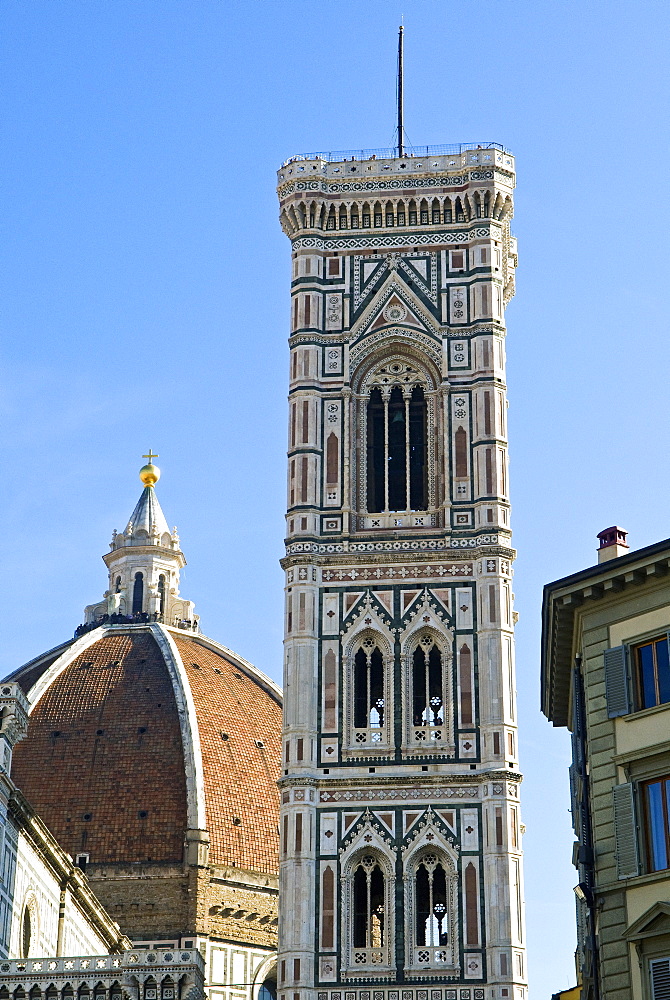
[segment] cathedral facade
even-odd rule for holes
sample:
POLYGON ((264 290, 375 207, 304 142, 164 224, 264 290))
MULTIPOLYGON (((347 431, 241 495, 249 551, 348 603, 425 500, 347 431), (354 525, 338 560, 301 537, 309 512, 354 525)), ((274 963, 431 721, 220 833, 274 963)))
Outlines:
POLYGON ((429 1000, 525 998, 526 977, 513 634, 512 560, 508 482, 504 308, 514 292, 516 245, 510 233, 515 178, 513 157, 500 146, 425 148, 425 155, 320 154, 288 160, 277 173, 281 224, 292 246, 287 539, 283 738, 280 819, 280 904, 278 986, 281 1000, 429 1000))

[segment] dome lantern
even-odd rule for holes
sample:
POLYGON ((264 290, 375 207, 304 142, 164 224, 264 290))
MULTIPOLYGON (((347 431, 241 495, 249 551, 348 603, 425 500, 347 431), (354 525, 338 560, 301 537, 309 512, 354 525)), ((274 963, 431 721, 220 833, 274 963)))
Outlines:
POLYGON ((126 624, 136 622, 159 621, 171 625, 185 624, 194 630, 199 628, 193 602, 184 600, 179 594, 179 572, 186 564, 175 527, 171 532, 156 494, 155 485, 160 477, 160 470, 152 461, 159 456, 151 450, 142 457, 149 460, 140 470, 139 476, 144 488, 123 532, 114 532, 110 549, 103 557, 109 572, 109 586, 101 601, 85 607, 85 624, 78 631, 109 621, 113 624, 126 624))

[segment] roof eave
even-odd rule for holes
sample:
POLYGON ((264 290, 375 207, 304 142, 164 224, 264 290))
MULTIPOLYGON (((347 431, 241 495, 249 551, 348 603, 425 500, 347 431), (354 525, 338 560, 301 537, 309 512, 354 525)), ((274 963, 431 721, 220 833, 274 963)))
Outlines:
POLYGON ((574 611, 586 600, 599 599, 614 589, 620 590, 645 578, 648 574, 647 567, 652 566, 662 573, 668 573, 670 556, 670 538, 617 558, 600 563, 545 585, 543 592, 541 657, 541 710, 554 726, 568 726, 570 682, 572 667, 572 649, 574 638, 574 611), (643 566, 646 572, 639 576, 643 566))

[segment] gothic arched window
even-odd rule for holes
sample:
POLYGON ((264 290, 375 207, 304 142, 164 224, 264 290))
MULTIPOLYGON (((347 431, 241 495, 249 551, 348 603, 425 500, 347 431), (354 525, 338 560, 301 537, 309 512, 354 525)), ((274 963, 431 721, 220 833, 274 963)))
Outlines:
POLYGON ((143 612, 143 592, 144 588, 143 575, 140 571, 135 574, 133 589, 132 614, 143 612))
POLYGON ((409 967, 416 969, 427 969, 436 967, 444 971, 457 963, 459 950, 456 938, 458 925, 457 876, 454 866, 439 849, 424 849, 410 869, 411 875, 406 884, 407 888, 406 904, 411 914, 411 924, 408 928, 407 942, 408 950, 407 958, 409 967))
POLYGON ((411 676, 412 718, 410 742, 414 745, 431 742, 441 746, 449 742, 449 720, 446 715, 448 707, 447 673, 442 652, 429 633, 422 637, 412 655, 410 665, 411 676))
POLYGON ((355 732, 354 741, 358 744, 370 742, 381 743, 383 734, 385 702, 384 693, 384 666, 382 652, 369 638, 357 652, 354 659, 353 696, 353 717, 355 732))
POLYGON ((367 511, 371 513, 425 510, 427 506, 426 471, 427 460, 426 403, 423 388, 416 384, 410 391, 406 386, 394 385, 389 392, 376 387, 371 390, 367 406, 367 511))
POLYGON ((385 881, 383 872, 374 855, 363 855, 353 872, 353 920, 352 929, 353 965, 378 964, 384 961, 383 950, 386 946, 385 881))
POLYGON ((435 855, 425 855, 416 872, 416 945, 433 947, 446 946, 449 942, 449 936, 447 914, 447 892, 445 871, 435 855))

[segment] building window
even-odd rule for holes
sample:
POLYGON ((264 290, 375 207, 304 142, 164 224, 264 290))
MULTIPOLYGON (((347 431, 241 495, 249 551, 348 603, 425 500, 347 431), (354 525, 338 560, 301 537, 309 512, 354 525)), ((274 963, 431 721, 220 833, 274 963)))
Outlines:
POLYGON ((649 962, 652 991, 652 1000, 667 1000, 670 996, 670 958, 667 957, 658 959, 653 959, 649 962))
POLYGON ((139 572, 135 574, 133 589, 132 612, 134 614, 143 612, 143 574, 139 572))
MULTIPOLYGON (((439 648, 434 644, 432 638, 428 635, 414 651, 412 671, 413 705, 413 726, 435 730, 444 725, 444 702, 442 658, 439 648)), ((432 733, 430 738, 436 738, 432 733)))
POLYGON ((158 581, 159 610, 161 616, 163 616, 165 612, 166 581, 165 576, 161 574, 158 581))
POLYGON ((372 639, 368 639, 362 647, 358 650, 354 659, 354 713, 355 740, 357 744, 382 742, 382 733, 384 725, 384 670, 383 657, 379 647, 374 644, 372 639))
POLYGON ((660 871, 670 868, 670 776, 644 783, 642 787, 645 823, 647 861, 647 871, 660 871))
POLYGON ((30 909, 27 905, 24 909, 22 925, 22 957, 25 958, 29 957, 32 937, 32 926, 30 909))
POLYGON ((407 873, 405 905, 409 918, 407 938, 407 959, 409 967, 415 970, 437 968, 444 973, 453 967, 458 955, 457 925, 458 903, 458 878, 452 861, 440 850, 434 847, 422 850, 417 858, 411 862, 407 873))
POLYGON ((367 406, 367 509, 369 513, 426 510, 426 403, 422 386, 415 386, 409 394, 396 384, 384 396, 378 386, 372 389, 367 406))
MULTIPOLYGON (((418 867, 416 875, 416 944, 430 949, 443 947, 449 944, 447 909, 447 893, 446 874, 436 855, 427 853, 418 867)), ((429 960, 429 951, 424 954, 419 953, 418 958, 419 962, 429 960)), ((443 956, 438 953, 437 960, 446 960, 446 952, 443 956)))
POLYGON ((354 950, 353 961, 355 965, 377 964, 383 961, 383 949, 385 945, 385 892, 384 875, 374 855, 364 855, 353 872, 353 946, 354 950))
POLYGON ((670 702, 670 666, 667 635, 647 641, 634 647, 632 651, 635 671, 638 707, 642 709, 670 702))

